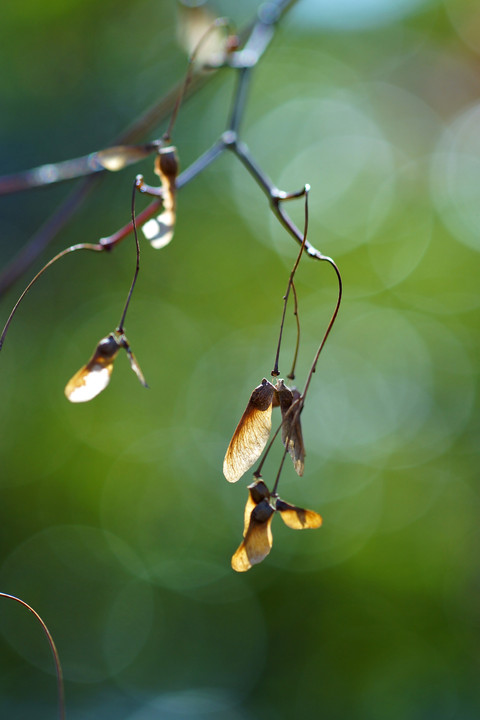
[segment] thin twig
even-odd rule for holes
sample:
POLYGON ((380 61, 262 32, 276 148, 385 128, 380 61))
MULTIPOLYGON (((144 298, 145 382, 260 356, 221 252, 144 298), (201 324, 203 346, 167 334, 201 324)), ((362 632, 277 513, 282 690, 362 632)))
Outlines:
POLYGON ((131 213, 134 236, 136 247, 136 266, 133 279, 129 291, 122 315, 118 328, 118 332, 124 333, 124 324, 129 305, 138 276, 140 267, 140 248, 135 217, 135 202, 137 186, 140 180, 138 175, 133 185, 131 205, 131 213))
POLYGON ((31 612, 40 624, 47 638, 53 656, 57 680, 58 701, 59 715, 60 720, 65 720, 65 697, 63 679, 63 675, 59 655, 54 640, 45 623, 38 613, 33 608, 20 598, 0 591, 0 597, 13 600, 27 609, 31 612))
POLYGON ((293 293, 294 299, 294 315, 296 320, 297 330, 297 335, 295 349, 292 364, 291 370, 287 376, 288 379, 293 380, 295 379, 295 371, 298 355, 300 343, 300 324, 298 310, 298 301, 297 294, 294 282, 292 282, 291 287, 293 293))
MULTIPOLYGON (((18 254, 13 258, 0 275, 0 299, 22 274, 23 275, 58 234, 72 218, 89 194, 97 185, 105 171, 101 171, 94 176, 86 178, 82 182, 50 217, 38 232, 34 234, 18 254)), ((183 91, 185 99, 189 98, 215 75, 215 67, 208 73, 204 73, 202 69, 194 70, 187 86, 184 88, 184 80, 180 81, 162 98, 144 113, 131 125, 110 144, 124 144, 136 142, 170 115, 178 100, 179 94, 183 91)), ((295 4, 298 0, 273 0, 262 5, 255 20, 243 28, 239 33, 239 38, 255 56, 255 64, 259 60, 270 41, 267 30, 277 24, 289 9, 295 4)), ((236 57, 239 53, 232 53, 231 62, 236 57)), ((150 218, 156 210, 151 210, 150 218)))
POLYGON ((56 255, 48 262, 42 268, 34 277, 27 286, 22 293, 15 304, 7 320, 0 337, 0 350, 2 349, 6 335, 8 331, 11 322, 20 304, 30 289, 47 269, 63 256, 79 250, 86 250, 100 252, 106 249, 100 244, 93 244, 81 243, 69 247, 60 252, 56 255))
POLYGON ((305 248, 308 230, 308 194, 310 189, 310 185, 305 185, 304 191, 305 199, 305 220, 303 238, 301 246, 288 280, 287 288, 283 299, 284 303, 277 348, 273 370, 271 371, 271 375, 275 377, 279 375, 278 367, 281 344, 282 338, 287 305, 289 296, 290 290, 293 285, 293 279, 303 253, 305 248))

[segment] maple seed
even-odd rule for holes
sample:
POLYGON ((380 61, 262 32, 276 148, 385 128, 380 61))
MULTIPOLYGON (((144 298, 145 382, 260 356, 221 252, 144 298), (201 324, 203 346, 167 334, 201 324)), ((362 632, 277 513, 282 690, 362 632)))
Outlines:
POLYGON ((159 150, 159 153, 155 160, 155 173, 160 177, 163 194, 163 212, 156 218, 151 219, 143 225, 142 230, 145 236, 156 250, 164 247, 169 244, 173 237, 176 218, 176 180, 179 167, 175 146, 168 146, 159 150))
POLYGON ((264 378, 261 384, 254 389, 245 410, 228 446, 223 465, 223 471, 226 478, 229 482, 236 482, 256 461, 260 456, 268 440, 271 428, 272 403, 275 390, 273 385, 264 378))
POLYGON ((65 392, 67 399, 74 403, 87 402, 95 397, 106 388, 110 381, 114 361, 121 347, 126 350, 132 369, 143 386, 147 387, 143 374, 124 334, 117 330, 100 341, 88 363, 77 372, 66 385, 65 392))
POLYGON ((269 553, 273 544, 273 538, 271 528, 271 521, 275 512, 279 512, 285 524, 292 529, 319 528, 322 524, 322 517, 314 511, 297 507, 282 500, 275 494, 271 494, 264 482, 259 477, 255 482, 248 486, 249 493, 245 509, 244 524, 244 539, 233 556, 231 563, 234 570, 238 572, 244 572, 250 569, 253 565, 261 562, 269 553))

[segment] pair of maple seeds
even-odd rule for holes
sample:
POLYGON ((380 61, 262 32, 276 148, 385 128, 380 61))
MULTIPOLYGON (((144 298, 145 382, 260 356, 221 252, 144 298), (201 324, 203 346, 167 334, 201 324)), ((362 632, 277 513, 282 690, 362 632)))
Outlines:
MULTIPOLYGON (((268 441, 271 429, 272 407, 280 406, 282 417, 281 431, 283 444, 290 455, 298 475, 303 475, 305 452, 300 421, 300 416, 303 406, 303 400, 298 391, 289 389, 280 378, 275 386, 264 378, 259 386, 254 389, 246 408, 229 444, 224 460, 223 471, 227 480, 235 482, 258 460, 268 441)), ((260 563, 270 552, 273 542, 271 526, 274 513, 278 512, 287 526, 294 529, 319 528, 323 522, 321 516, 315 512, 292 505, 282 500, 276 492, 278 478, 272 493, 261 478, 260 469, 254 473, 255 481, 247 487, 249 492, 244 515, 244 538, 232 558, 232 568, 239 572, 247 571, 255 564, 260 563)))
MULTIPOLYGON (((88 363, 77 372, 67 384, 65 391, 66 397, 73 403, 90 401, 109 384, 115 358, 121 348, 125 349, 132 368, 143 386, 148 387, 138 363, 133 353, 123 330, 123 323, 136 279, 135 275, 123 314, 120 327, 106 337, 101 339, 88 363)), ((168 245, 173 237, 176 218, 176 198, 175 183, 178 172, 178 160, 174 146, 158 147, 154 168, 161 182, 162 199, 163 209, 161 214, 145 223, 142 228, 145 236, 156 250, 168 245)), ((108 150, 108 158, 110 163, 119 158, 124 159, 130 148, 119 147, 108 150)), ((106 160, 104 156, 107 151, 101 152, 101 160, 105 166, 106 160)), ((136 186, 142 189, 143 181, 137 179, 136 186)), ((138 246, 137 248, 137 264, 138 262, 138 246)))

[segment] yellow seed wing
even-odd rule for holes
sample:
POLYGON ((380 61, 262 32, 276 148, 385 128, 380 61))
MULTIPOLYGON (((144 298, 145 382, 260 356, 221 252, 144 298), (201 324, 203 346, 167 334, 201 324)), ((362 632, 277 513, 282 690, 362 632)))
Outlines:
POLYGON ((88 363, 75 374, 67 384, 65 388, 65 396, 72 402, 76 403, 89 401, 101 392, 109 383, 113 367, 113 363, 119 351, 120 344, 116 334, 110 333, 109 335, 101 339, 88 363))
POLYGON ((250 569, 253 565, 261 562, 269 553, 273 543, 273 539, 271 529, 271 523, 274 511, 266 499, 256 506, 251 514, 249 526, 244 539, 235 553, 232 558, 231 564, 233 569, 238 572, 244 572, 250 569))
POLYGON ((257 504, 252 498, 250 492, 245 506, 244 515, 244 527, 243 536, 245 537, 249 528, 251 515, 257 504))
POLYGON ((274 390, 273 385, 264 379, 260 385, 254 389, 246 408, 229 444, 224 460, 223 471, 227 481, 236 482, 256 461, 260 456, 268 440, 271 428, 272 401, 274 390))
POLYGON ((303 509, 290 504, 278 499, 276 503, 276 509, 280 514, 285 524, 292 529, 312 529, 320 527, 322 524, 322 517, 317 513, 311 510, 303 509))
POLYGON ((103 364, 99 362, 90 363, 81 369, 70 379, 65 388, 65 395, 70 402, 76 403, 89 401, 98 395, 101 391, 105 389, 109 383, 113 367, 113 360, 107 364, 103 364))

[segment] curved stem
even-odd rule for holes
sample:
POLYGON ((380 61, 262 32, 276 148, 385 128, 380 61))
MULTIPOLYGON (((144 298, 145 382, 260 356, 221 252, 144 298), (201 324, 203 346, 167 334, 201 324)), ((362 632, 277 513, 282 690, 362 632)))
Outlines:
POLYGON ((282 421, 277 428, 274 434, 263 453, 263 455, 257 469, 254 473, 254 477, 261 477, 261 470, 273 444, 283 424, 283 418, 282 421))
POLYGON ((273 371, 271 371, 271 375, 275 377, 279 375, 278 364, 282 338, 287 305, 290 291, 293 284, 293 279, 305 247, 308 229, 308 194, 310 189, 309 185, 305 185, 303 193, 305 196, 305 220, 303 238, 299 253, 297 257, 289 277, 287 288, 284 298, 284 304, 281 322, 279 337, 273 371))
POLYGON ((313 374, 316 370, 316 366, 321 352, 323 348, 337 317, 342 298, 342 281, 340 272, 338 267, 331 257, 324 256, 320 259, 329 263, 333 268, 336 274, 338 283, 338 293, 336 305, 322 340, 315 355, 302 395, 302 399, 304 400, 310 384, 313 374))
POLYGON ((23 600, 15 596, 0 591, 0 597, 13 600, 27 609, 32 613, 40 624, 47 638, 53 656, 57 680, 58 696, 59 716, 60 720, 65 720, 65 699, 63 679, 63 675, 58 652, 52 636, 45 623, 37 612, 23 600))
POLYGON ((275 481, 273 488, 271 492, 271 495, 275 496, 276 495, 279 482, 284 463, 287 453, 289 438, 287 437, 286 445, 283 452, 280 464, 275 481))
POLYGON ((133 187, 131 203, 131 213, 134 236, 136 247, 136 266, 133 279, 130 288, 126 301, 120 322, 118 326, 118 332, 123 333, 124 331, 124 324, 129 305, 137 279, 139 273, 140 265, 139 261, 140 257, 140 249, 135 218, 135 200, 137 188, 142 181, 141 176, 137 176, 134 183, 133 187))
POLYGON ((106 249, 100 244, 95 244, 81 243, 69 247, 60 252, 44 265, 42 269, 37 273, 24 290, 15 304, 7 320, 0 337, 0 350, 1 350, 8 330, 11 322, 21 302, 30 289, 45 271, 58 260, 67 254, 80 250, 87 250, 100 252, 106 249))
POLYGON ((295 370, 298 356, 300 341, 300 325, 298 311, 298 300, 295 285, 292 281, 291 288, 293 293, 294 299, 294 315, 296 320, 297 330, 297 336, 295 349, 292 364, 291 370, 287 376, 288 379, 293 380, 295 379, 295 370))

